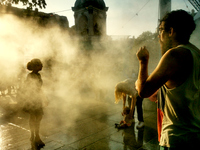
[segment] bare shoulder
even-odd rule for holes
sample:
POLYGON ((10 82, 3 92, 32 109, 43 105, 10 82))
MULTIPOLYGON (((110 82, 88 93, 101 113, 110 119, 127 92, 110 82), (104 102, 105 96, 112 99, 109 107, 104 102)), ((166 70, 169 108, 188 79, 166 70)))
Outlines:
POLYGON ((181 85, 187 78, 191 72, 193 67, 193 58, 191 53, 190 50, 189 50, 185 48, 179 47, 180 48, 176 48, 170 49, 166 55, 167 55, 166 58, 168 58, 168 63, 172 64, 170 65, 171 75, 169 80, 167 84, 168 84, 169 87, 175 87, 181 85))
POLYGON ((176 48, 173 48, 169 50, 163 55, 162 59, 164 59, 164 62, 168 64, 170 68, 171 67, 173 67, 174 68, 175 66, 177 71, 179 67, 184 66, 182 67, 190 66, 192 64, 193 60, 192 54, 191 54, 190 50, 189 50, 185 48, 180 47, 176 48))
POLYGON ((179 59, 183 59, 192 58, 192 54, 191 54, 190 50, 187 49, 182 47, 177 47, 179 48, 173 48, 168 51, 168 55, 170 55, 172 57, 179 59))
POLYGON ((160 67, 163 69, 164 68, 168 70, 168 71, 170 70, 172 71, 173 69, 177 71, 181 68, 178 67, 183 66, 190 64, 191 66, 192 61, 193 57, 192 59, 192 55, 190 51, 190 50, 180 47, 178 48, 173 48, 167 51, 162 57, 160 61, 160 67))

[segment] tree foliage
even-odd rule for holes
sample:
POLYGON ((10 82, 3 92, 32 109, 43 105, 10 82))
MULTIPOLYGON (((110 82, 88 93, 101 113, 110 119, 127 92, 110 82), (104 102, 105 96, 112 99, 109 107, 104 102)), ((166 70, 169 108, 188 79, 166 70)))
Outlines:
POLYGON ((152 42, 158 41, 157 37, 157 33, 153 33, 149 31, 146 31, 144 32, 135 39, 135 45, 144 45, 149 44, 147 45, 152 45, 152 42))
POLYGON ((4 5, 15 4, 19 4, 20 1, 23 5, 27 6, 32 9, 34 7, 40 6, 39 7, 39 8, 43 9, 41 8, 46 8, 46 4, 47 5, 45 0, 0 0, 0 5, 4 5))
POLYGON ((158 35, 157 33, 153 33, 149 31, 146 31, 144 32, 136 38, 132 39, 134 40, 132 47, 130 56, 132 56, 132 64, 134 64, 133 68, 133 72, 135 72, 137 73, 139 68, 137 67, 139 66, 137 56, 136 58, 136 54, 140 47, 144 46, 148 49, 150 57, 149 62, 149 67, 148 65, 149 73, 151 73, 152 72, 159 61, 160 59, 161 54, 160 51, 160 47, 159 42, 158 35))

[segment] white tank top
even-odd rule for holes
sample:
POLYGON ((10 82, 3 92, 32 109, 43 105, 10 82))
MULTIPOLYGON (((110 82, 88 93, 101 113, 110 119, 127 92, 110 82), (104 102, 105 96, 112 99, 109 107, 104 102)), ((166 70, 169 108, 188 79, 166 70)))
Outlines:
POLYGON ((174 144, 177 144, 177 142, 186 140, 187 136, 188 135, 196 133, 200 134, 200 50, 193 45, 191 44, 187 44, 189 45, 180 45, 177 47, 182 47, 190 50, 193 57, 193 71, 190 75, 188 79, 181 85, 177 87, 172 89, 168 89, 165 85, 160 88, 160 93, 159 98, 158 96, 160 106, 163 113, 163 117, 161 134, 160 143, 161 146, 173 147, 174 144))

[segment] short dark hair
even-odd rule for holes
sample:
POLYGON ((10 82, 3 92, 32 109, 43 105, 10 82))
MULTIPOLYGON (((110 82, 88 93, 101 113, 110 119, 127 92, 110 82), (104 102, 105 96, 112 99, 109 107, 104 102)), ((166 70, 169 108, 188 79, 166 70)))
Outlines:
POLYGON ((33 59, 29 62, 27 64, 27 68, 29 71, 33 71, 36 65, 38 64, 42 64, 40 59, 34 58, 36 59, 33 59))
POLYGON ((176 40, 180 42, 185 43, 189 42, 190 36, 195 29, 196 27, 196 25, 193 18, 190 14, 183 10, 175 10, 177 11, 172 11, 164 16, 162 20, 159 23, 164 22, 164 26, 166 31, 169 31, 172 27, 174 30, 177 34, 176 40))

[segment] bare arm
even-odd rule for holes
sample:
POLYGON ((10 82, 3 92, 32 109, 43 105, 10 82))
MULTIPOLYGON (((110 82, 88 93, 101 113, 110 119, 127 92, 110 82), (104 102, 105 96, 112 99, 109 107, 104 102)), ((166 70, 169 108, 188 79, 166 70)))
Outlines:
POLYGON ((158 90, 156 92, 149 97, 148 97, 150 101, 155 102, 157 102, 157 98, 158 90))
POLYGON ((139 95, 144 98, 144 97, 148 97, 152 95, 154 93, 164 84, 169 88, 173 88, 183 83, 186 79, 191 71, 192 60, 192 56, 189 50, 181 48, 171 49, 166 52, 162 57, 159 63, 156 68, 149 77, 148 74, 148 61, 149 57, 147 49, 144 47, 138 51, 137 55, 139 62, 140 65, 138 77, 138 81, 136 84, 138 92, 139 95))

